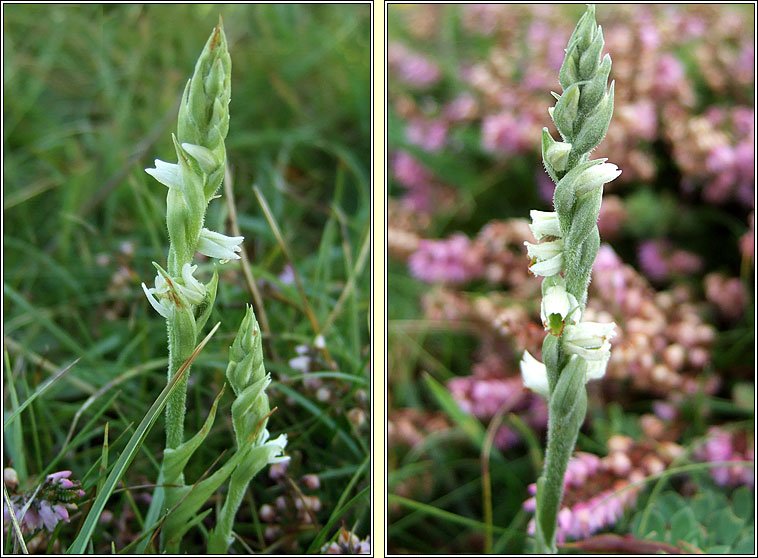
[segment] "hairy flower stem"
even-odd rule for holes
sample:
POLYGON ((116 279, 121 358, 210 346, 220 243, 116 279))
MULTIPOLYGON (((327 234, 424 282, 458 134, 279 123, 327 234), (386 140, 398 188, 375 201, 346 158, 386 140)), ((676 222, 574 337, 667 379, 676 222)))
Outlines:
MULTIPOLYGON (((184 436, 184 422, 186 411, 186 401, 189 369, 177 386, 175 390, 168 399, 166 405, 166 448, 176 448, 182 443, 184 436)), ((169 355, 168 376, 169 383, 181 366, 191 356, 194 349, 194 343, 186 343, 192 332, 181 331, 181 325, 170 320, 167 322, 169 355)))

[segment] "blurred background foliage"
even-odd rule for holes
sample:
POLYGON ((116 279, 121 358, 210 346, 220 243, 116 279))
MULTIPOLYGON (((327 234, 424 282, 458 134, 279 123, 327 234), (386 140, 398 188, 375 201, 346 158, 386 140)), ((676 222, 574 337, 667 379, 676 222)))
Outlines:
MULTIPOLYGON (((304 552, 310 545, 328 543, 341 525, 363 537, 369 532, 369 339, 367 325, 370 302, 368 253, 370 206, 370 14, 368 5, 4 5, 4 329, 6 404, 8 414, 55 371, 77 358, 81 360, 5 432, 6 462, 18 470, 22 489, 33 487, 38 475, 51 468, 72 469, 89 493, 104 473, 91 468, 101 453, 104 425, 109 422, 111 451, 118 452, 165 384, 166 346, 164 321, 148 306, 139 284, 153 282, 153 260, 164 265, 168 245, 165 224, 165 189, 143 171, 156 159, 175 160, 169 133, 175 129, 179 98, 209 32, 222 15, 232 58, 231 124, 226 144, 239 226, 270 325, 265 363, 273 375, 271 433, 287 432, 292 463, 284 475, 258 475, 238 516, 239 545, 259 551, 304 552), (257 185, 283 237, 279 243, 252 190, 257 185), (318 475, 320 489, 302 487, 300 478, 308 473, 318 475), (315 498, 312 517, 302 509, 301 490, 315 498), (260 519, 258 511, 263 503, 276 507, 276 515, 260 519), (317 334, 325 336, 325 347, 313 345, 317 334), (294 284, 293 268, 302 282, 302 291, 294 284)), ((223 382, 227 351, 251 295, 239 263, 221 265, 219 294, 211 323, 223 320, 223 326, 195 363, 188 400, 188 433, 198 429, 223 382)), ((107 507, 119 521, 102 524, 94 549, 122 549, 138 534, 151 487, 123 491, 107 507)), ((123 481, 127 487, 154 483, 164 435, 157 426, 123 481)), ((229 419, 220 421, 190 468, 198 477, 233 440, 229 419)), ((225 196, 209 205, 208 227, 228 233, 230 216, 225 196)), ((63 549, 75 532, 76 521, 37 544, 63 549)), ((201 527, 186 549, 203 549, 201 527)), ((211 264, 203 261, 199 274, 210 278, 211 264)), ((220 405, 230 405, 229 392, 220 405)))
MULTIPOLYGON (((543 333, 539 316, 539 280, 528 275, 524 240, 534 241, 527 226, 530 209, 552 210, 553 185, 542 168, 538 142, 544 125, 558 138, 546 109, 555 102, 549 91, 561 92, 557 77, 571 30, 585 8, 580 5, 466 5, 391 5, 388 12, 388 69, 389 207, 388 211, 389 435, 389 539, 391 552, 469 552, 522 553, 528 546, 530 486, 540 471, 546 416, 543 402, 522 388, 518 364, 524 349, 539 357, 543 333)), ((568 488, 561 537, 577 546, 602 530, 676 544, 669 534, 629 524, 636 510, 648 517, 659 492, 635 489, 634 481, 689 462, 704 462, 702 467, 663 485, 686 497, 712 489, 729 498, 731 487, 753 483, 752 467, 707 467, 718 460, 753 461, 755 112, 754 5, 614 5, 596 8, 616 82, 615 111, 607 136, 592 156, 617 164, 624 174, 606 186, 599 226, 603 244, 593 274, 587 320, 616 321, 619 332, 606 378, 590 384, 590 409, 577 449, 598 456, 591 476, 578 457, 576 481, 568 488)), ((705 534, 686 539, 702 549, 726 550, 705 534)), ((730 541, 729 549, 753 547, 751 535, 730 541)))

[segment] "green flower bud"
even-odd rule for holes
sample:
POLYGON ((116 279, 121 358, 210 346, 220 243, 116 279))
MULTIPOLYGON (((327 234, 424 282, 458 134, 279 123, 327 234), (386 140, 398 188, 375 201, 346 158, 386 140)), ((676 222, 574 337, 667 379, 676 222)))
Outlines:
POLYGON ((577 117, 580 92, 578 84, 573 84, 567 89, 556 103, 554 112, 552 114, 553 119, 559 132, 565 141, 571 141, 574 134, 574 123, 577 117))
POLYGON ((562 172, 566 169, 569 154, 572 148, 572 144, 565 142, 555 142, 548 147, 547 151, 544 155, 545 160, 548 161, 554 170, 562 172))
POLYGON ((606 134, 612 117, 614 106, 614 94, 615 82, 612 82, 609 90, 601 102, 586 118, 583 122, 575 140, 575 150, 579 153, 589 153, 602 141, 606 134))
POLYGON ((601 55, 604 44, 604 40, 601 26, 598 26, 594 37, 589 47, 581 55, 579 63, 579 74, 581 79, 588 80, 593 76, 600 62, 601 55))
POLYGON ((579 76, 578 63, 579 60, 578 47, 576 43, 573 44, 569 43, 569 47, 559 72, 559 81, 564 91, 571 85, 580 80, 579 76))
POLYGON ((607 82, 611 68, 611 58, 609 54, 605 54, 602 62, 594 75, 590 79, 589 83, 584 86, 581 93, 580 102, 580 110, 586 113, 596 107, 606 92, 607 82))

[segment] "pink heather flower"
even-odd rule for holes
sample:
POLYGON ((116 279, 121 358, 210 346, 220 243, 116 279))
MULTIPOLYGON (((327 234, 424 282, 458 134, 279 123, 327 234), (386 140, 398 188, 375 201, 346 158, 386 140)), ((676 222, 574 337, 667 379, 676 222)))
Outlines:
MULTIPOLYGON (((752 437, 745 432, 729 432, 717 426, 709 428, 705 443, 695 451, 695 457, 702 462, 719 462, 753 460, 755 450, 752 446, 752 437), (738 438, 745 450, 740 451, 737 447, 738 438)), ((752 487, 754 482, 753 475, 753 468, 740 465, 731 467, 727 466, 714 467, 710 471, 711 476, 718 485, 730 485, 734 486, 744 484, 752 487)))
POLYGON ((672 54, 666 53, 660 57, 655 75, 653 90, 654 94, 665 97, 675 92, 685 77, 684 67, 680 61, 672 54))
POLYGON ((722 274, 716 273, 710 273, 705 277, 704 282, 706 296, 707 300, 714 304, 722 316, 730 320, 735 321, 741 317, 745 309, 747 302, 747 293, 741 280, 737 277, 729 278, 722 274))
POLYGON ((628 105, 624 108, 633 116, 628 120, 629 126, 628 130, 633 136, 648 141, 654 140, 657 134, 658 120, 655 105, 651 100, 642 100, 636 103, 628 105))
POLYGON ((706 159, 706 168, 713 173, 719 173, 730 169, 735 165, 736 157, 734 150, 730 145, 718 145, 711 150, 706 159))
POLYGON ((498 114, 485 117, 482 123, 482 145, 485 150, 495 153, 514 154, 520 154, 533 147, 533 138, 531 134, 533 126, 533 117, 528 114, 521 114, 517 116, 507 110, 498 114))
POLYGON ((416 252, 409 257, 408 264, 412 275, 420 280, 431 283, 441 282, 454 283, 462 283, 480 276, 484 272, 482 260, 471 252, 471 241, 465 236, 461 234, 455 234, 447 239, 441 240, 422 239, 416 252))
POLYGON ((754 44, 750 41, 743 44, 739 54, 735 65, 735 69, 745 82, 752 80, 755 72, 755 49, 754 44))
POLYGON ((411 210, 421 212, 429 212, 432 206, 433 190, 431 173, 411 155, 405 151, 398 151, 392 159, 392 168, 393 176, 406 190, 403 200, 404 204, 411 210))
POLYGON ((447 120, 451 122, 457 122, 470 120, 476 117, 478 109, 478 104, 475 98, 469 94, 464 94, 457 97, 444 108, 444 115, 447 120))
POLYGON ((753 108, 740 106, 733 109, 731 115, 733 124, 741 138, 751 138, 754 136, 755 118, 755 112, 753 108))
POLYGON ((660 241, 654 240, 649 240, 641 243, 638 247, 638 258, 641 269, 647 276, 654 280, 664 280, 668 275, 668 268, 667 263, 662 253, 660 241))
POLYGON ((552 204, 556 185, 541 167, 537 172, 536 177, 537 185, 540 198, 548 204, 552 204))
MULTIPOLYGON (((536 429, 544 429, 547 423, 547 406, 543 399, 524 389, 520 377, 486 377, 482 366, 475 366, 475 373, 471 376, 453 378, 447 382, 447 387, 462 410, 485 421, 489 420, 503 407, 522 416, 528 425, 536 429)), ((518 433, 506 426, 500 426, 495 435, 495 445, 501 449, 506 449, 517 444, 521 439, 518 433)))
POLYGON ((390 72, 390 76, 396 77, 404 82, 409 86, 418 89, 422 89, 427 88, 435 84, 441 78, 441 73, 437 65, 421 55, 411 51, 404 46, 397 43, 389 44, 388 51, 388 67, 390 72))
POLYGON ((448 125, 445 121, 440 119, 434 120, 428 120, 420 118, 414 118, 408 124, 406 128, 406 139, 412 144, 417 145, 426 151, 433 152, 439 151, 445 144, 447 137, 448 125))
POLYGON ((65 470, 67 471, 61 471, 51 474, 47 476, 47 482, 54 484, 60 482, 65 479, 67 479, 72 475, 72 471, 65 470))
MULTIPOLYGON (((576 502, 572 505, 563 507, 558 513, 556 538, 559 545, 570 539, 583 539, 616 523, 623 515, 624 507, 633 505, 636 498, 636 490, 629 490, 617 495, 614 489, 604 489, 585 501, 576 502)), ((593 476, 607 468, 599 457, 592 454, 579 452, 569 460, 563 490, 579 489, 592 483, 593 476)), ((528 486, 528 493, 533 496, 527 499, 522 506, 527 511, 534 511, 536 504, 536 483, 528 486)), ((526 527, 529 534, 534 534, 534 518, 526 527)))
POLYGON ((669 268, 672 273, 678 275, 690 275, 700 270, 702 266, 702 259, 694 253, 683 250, 676 250, 671 255, 669 261, 669 268))

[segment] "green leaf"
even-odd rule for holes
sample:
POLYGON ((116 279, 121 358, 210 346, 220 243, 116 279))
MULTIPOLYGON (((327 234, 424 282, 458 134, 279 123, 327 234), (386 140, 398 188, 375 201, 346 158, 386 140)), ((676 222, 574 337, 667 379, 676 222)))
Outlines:
POLYGON ((184 377, 192 361, 202 349, 220 325, 220 321, 197 347, 190 358, 182 366, 162 391, 143 419, 124 450, 115 464, 113 469, 104 484, 103 489, 97 496, 86 518, 78 535, 71 546, 67 550, 67 554, 84 554, 87 550, 92 536, 107 502, 132 461, 136 455, 145 439, 164 407, 169 396, 179 384, 180 380, 184 377))
POLYGON ((749 520, 753 517, 754 509, 754 497, 752 492, 748 487, 744 486, 736 490, 733 496, 733 500, 732 509, 736 516, 745 521, 749 520))
POLYGON ((640 533, 641 538, 664 541, 666 533, 666 522, 663 515, 658 509, 653 508, 649 514, 645 533, 640 533))
POLYGON ((484 442, 486 433, 484 428, 480 422, 473 416, 463 411, 448 390, 434 379, 429 373, 424 373, 423 378, 428 387, 438 403, 446 413, 450 417, 475 445, 477 448, 481 448, 484 442))
POLYGON ((189 440, 185 442, 175 449, 167 448, 164 452, 164 462, 163 466, 165 482, 172 485, 181 476, 188 461, 207 436, 213 425, 218 404, 225 390, 224 385, 214 401, 204 424, 200 431, 189 440))
POLYGON ((736 540, 744 523, 744 521, 739 518, 728 508, 723 508, 716 512, 707 527, 711 536, 711 542, 717 544, 722 544, 731 546, 736 540))
POLYGON ((660 496, 656 501, 655 504, 663 514, 664 517, 671 517, 673 522, 673 516, 687 506, 686 502, 678 493, 671 491, 667 491, 660 496))
POLYGON ((705 494, 699 494, 691 500, 691 507, 698 521, 704 524, 712 511, 713 510, 712 503, 705 494))
POLYGON ((669 542, 676 545, 680 539, 690 543, 693 535, 697 535, 698 524, 693 511, 688 507, 683 507, 671 516, 671 529, 669 542))
POLYGON ((754 533, 752 529, 746 529, 743 535, 740 539, 734 546, 731 551, 732 553, 737 554, 753 554, 754 550, 754 533))
POLYGON ((4 420, 4 429, 7 429, 15 418, 29 405, 37 398, 43 394, 58 380, 76 364, 82 358, 77 358, 70 364, 55 374, 41 385, 22 403, 4 420))

